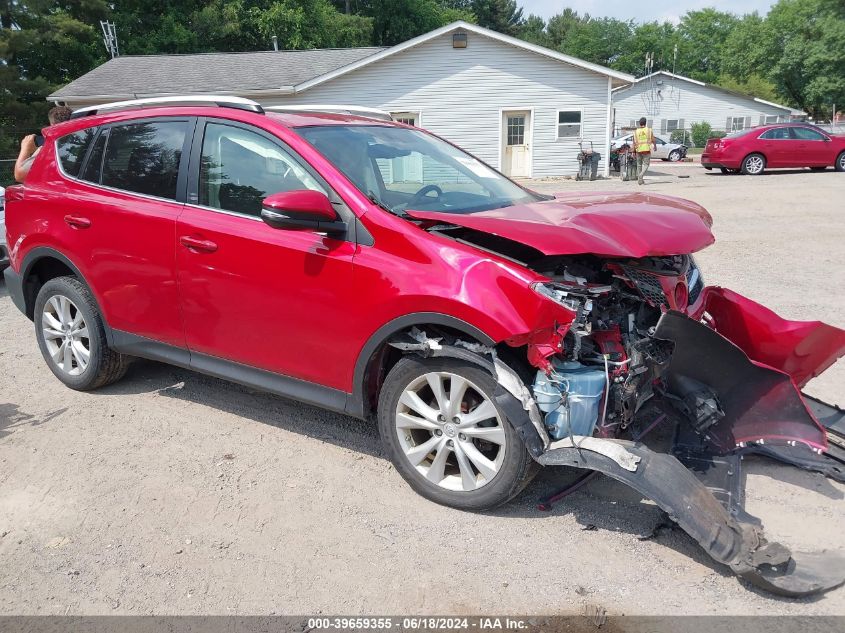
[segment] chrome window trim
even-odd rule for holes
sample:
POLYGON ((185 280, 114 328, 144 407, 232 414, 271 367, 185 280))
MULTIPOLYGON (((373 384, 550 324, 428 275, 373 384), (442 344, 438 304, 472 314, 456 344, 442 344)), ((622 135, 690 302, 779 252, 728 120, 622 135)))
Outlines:
POLYGON ((260 216, 253 215, 239 212, 216 208, 203 205, 196 203, 190 202, 184 204, 184 206, 206 211, 210 211, 230 216, 244 218, 261 222, 264 223, 260 216))

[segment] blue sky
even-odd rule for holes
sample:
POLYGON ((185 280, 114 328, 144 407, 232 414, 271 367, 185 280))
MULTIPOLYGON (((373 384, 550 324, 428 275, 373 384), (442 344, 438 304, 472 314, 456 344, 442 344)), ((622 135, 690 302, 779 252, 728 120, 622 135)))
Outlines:
POLYGON ((633 19, 639 22, 657 20, 667 20, 677 23, 680 17, 688 11, 710 7, 739 14, 757 12, 764 16, 776 0, 616 0, 578 0, 574 2, 565 2, 561 0, 517 0, 518 4, 523 7, 524 15, 535 14, 547 18, 559 13, 566 7, 570 7, 582 14, 587 13, 595 17, 611 17, 624 20, 633 19))

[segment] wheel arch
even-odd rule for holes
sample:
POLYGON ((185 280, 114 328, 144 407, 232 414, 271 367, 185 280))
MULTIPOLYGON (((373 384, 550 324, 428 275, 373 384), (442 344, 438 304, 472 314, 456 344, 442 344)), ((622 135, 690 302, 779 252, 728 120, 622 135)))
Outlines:
POLYGON ((459 318, 444 313, 428 312, 420 312, 407 314, 396 318, 382 326, 371 335, 359 353, 354 367, 352 393, 347 405, 347 413, 362 418, 369 418, 376 410, 377 398, 384 375, 398 360, 402 354, 388 345, 389 341, 397 334, 415 327, 422 330, 434 328, 440 331, 445 330, 456 335, 468 338, 472 341, 495 347, 496 341, 477 327, 459 318))
MULTIPOLYGON (((76 264, 64 254, 50 247, 35 247, 24 258, 21 265, 21 278, 22 282, 26 316, 31 320, 34 318, 34 312, 35 300, 40 289, 48 280, 63 276, 74 276, 90 290, 105 325, 105 319, 96 294, 76 264)), ((110 340, 110 330, 106 325, 106 330, 110 340)))

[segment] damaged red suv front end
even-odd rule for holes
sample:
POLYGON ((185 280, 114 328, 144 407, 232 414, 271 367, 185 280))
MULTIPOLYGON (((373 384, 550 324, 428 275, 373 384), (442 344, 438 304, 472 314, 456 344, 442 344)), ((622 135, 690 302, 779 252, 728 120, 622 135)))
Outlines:
POLYGON ((511 346, 525 346, 527 359, 536 370, 531 401, 522 401, 530 419, 534 406, 547 437, 536 459, 544 465, 564 465, 599 471, 626 483, 656 502, 718 560, 749 581, 775 593, 794 596, 825 590, 843 583, 843 560, 833 555, 794 555, 783 546, 766 541, 758 522, 742 510, 741 456, 755 452, 845 481, 845 423, 842 411, 803 394, 799 389, 845 354, 845 331, 822 323, 790 321, 729 289, 706 286, 691 254, 713 243, 710 217, 700 205, 668 196, 599 194, 559 195, 555 200, 465 215, 410 211, 415 220, 438 223, 440 232, 518 260, 542 277, 531 288, 567 311, 542 328, 505 340, 511 346), (675 425, 670 453, 654 452, 641 442, 655 410, 675 425))

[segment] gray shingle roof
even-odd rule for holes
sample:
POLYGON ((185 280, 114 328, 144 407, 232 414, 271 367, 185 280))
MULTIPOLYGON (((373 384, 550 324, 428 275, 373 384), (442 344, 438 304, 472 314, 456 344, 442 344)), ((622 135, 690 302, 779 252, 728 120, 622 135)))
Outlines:
POLYGON ((173 93, 182 94, 197 92, 211 93, 215 92, 276 89, 286 86, 292 86, 340 68, 383 50, 378 47, 330 49, 172 55, 122 56, 110 60, 53 93, 50 98, 100 96, 104 95, 139 96, 173 93))

